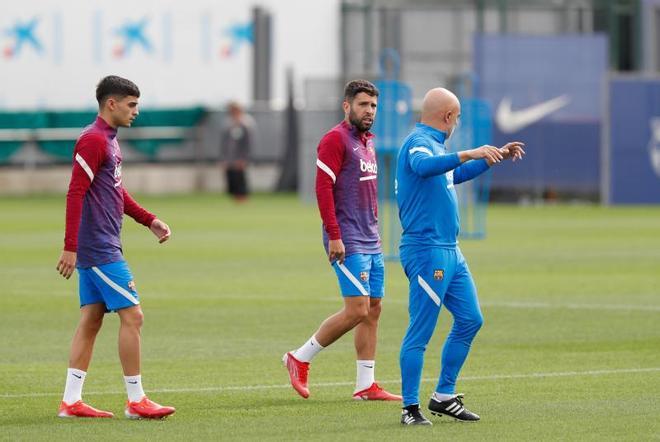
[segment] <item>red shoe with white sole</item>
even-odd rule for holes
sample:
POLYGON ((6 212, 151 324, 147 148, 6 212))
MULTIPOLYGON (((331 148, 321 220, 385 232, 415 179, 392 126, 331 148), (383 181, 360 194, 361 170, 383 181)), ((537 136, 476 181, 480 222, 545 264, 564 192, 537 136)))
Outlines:
POLYGON ((360 391, 353 394, 353 400, 386 401, 402 401, 402 396, 397 395, 389 393, 381 387, 375 382, 368 388, 360 391))
POLYGON ((114 417, 114 413, 107 411, 99 410, 86 404, 81 400, 69 405, 62 401, 59 408, 58 417, 67 418, 77 417, 96 418, 110 418, 114 417))
POLYGON ((302 362, 298 360, 289 352, 283 356, 282 361, 287 369, 289 374, 291 385, 299 395, 306 399, 310 395, 307 382, 310 363, 308 362, 302 362))
POLYGON ((125 410, 125 416, 130 419, 162 419, 176 412, 176 408, 168 406, 162 406, 150 400, 145 396, 138 402, 132 402, 128 401, 125 410))

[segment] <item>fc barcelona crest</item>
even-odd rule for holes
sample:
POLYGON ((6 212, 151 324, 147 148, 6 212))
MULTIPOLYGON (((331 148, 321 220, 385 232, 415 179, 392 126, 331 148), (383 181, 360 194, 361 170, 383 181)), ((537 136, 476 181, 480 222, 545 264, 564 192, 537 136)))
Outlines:
POLYGON ((367 281, 369 276, 368 272, 360 272, 360 279, 365 282, 367 281))
POLYGON ((440 269, 436 270, 434 270, 434 272, 433 276, 434 280, 442 280, 444 277, 444 270, 440 269))

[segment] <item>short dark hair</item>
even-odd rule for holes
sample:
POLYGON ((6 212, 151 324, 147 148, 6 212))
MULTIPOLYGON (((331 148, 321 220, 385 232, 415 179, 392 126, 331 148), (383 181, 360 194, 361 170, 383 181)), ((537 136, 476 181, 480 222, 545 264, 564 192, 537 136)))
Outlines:
POLYGON ((140 92, 138 86, 129 80, 115 75, 110 75, 101 79, 96 88, 96 99, 100 106, 109 96, 116 96, 120 98, 123 98, 127 96, 131 96, 140 97, 140 92))
POLYGON ((363 92, 373 97, 378 97, 379 92, 374 84, 366 80, 359 79, 357 80, 353 80, 347 83, 344 89, 344 99, 349 102, 352 102, 355 97, 360 93, 363 92))

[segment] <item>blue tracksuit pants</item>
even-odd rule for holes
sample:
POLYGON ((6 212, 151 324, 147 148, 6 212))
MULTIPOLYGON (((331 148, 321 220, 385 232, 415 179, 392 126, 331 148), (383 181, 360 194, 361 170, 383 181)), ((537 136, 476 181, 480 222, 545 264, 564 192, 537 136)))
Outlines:
POLYGON ((441 362, 441 371, 436 389, 440 393, 451 394, 455 393, 456 380, 469 352, 473 340, 483 322, 475 285, 465 260, 459 248, 408 248, 401 249, 401 261, 405 272, 409 280, 409 325, 402 343, 400 355, 400 363, 402 378, 403 406, 419 404, 419 389, 426 347, 433 334, 442 304, 453 316, 454 322, 443 348, 441 362))

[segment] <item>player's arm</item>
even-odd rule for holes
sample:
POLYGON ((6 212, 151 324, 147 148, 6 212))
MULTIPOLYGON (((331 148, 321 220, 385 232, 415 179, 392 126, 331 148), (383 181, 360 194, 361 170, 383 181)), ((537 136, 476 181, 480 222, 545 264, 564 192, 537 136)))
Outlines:
POLYGON ((483 159, 469 161, 455 169, 453 175, 453 184, 459 184, 468 181, 475 178, 483 173, 488 170, 490 166, 487 160, 483 159))
POLYGON ((459 166, 461 162, 457 153, 434 155, 430 146, 426 145, 424 141, 420 141, 412 144, 414 145, 408 149, 409 164, 414 173, 424 178, 441 175, 459 166))
POLYGON ((344 145, 340 134, 336 132, 331 132, 322 139, 318 147, 318 155, 316 165, 316 194, 319 211, 323 222, 323 226, 329 238, 328 251, 330 261, 338 260, 340 264, 344 262, 345 250, 342 240, 340 228, 336 218, 334 195, 334 186, 344 160, 344 145))
MULTIPOLYGON (((454 174, 454 184, 458 184, 475 178, 483 173, 491 167, 496 162, 490 158, 492 157, 485 157, 469 161, 455 169, 454 174)), ((501 159, 511 159, 514 161, 521 159, 525 153, 522 147, 525 143, 517 142, 511 142, 500 148, 496 149, 501 156, 501 159)), ((492 146, 482 146, 482 147, 474 150, 485 148, 490 151, 492 146)))
POLYGON ((94 177, 106 158, 106 141, 102 136, 94 134, 86 134, 79 139, 74 149, 74 155, 71 178, 66 199, 66 213, 64 247, 56 268, 62 276, 68 279, 74 271, 77 257, 78 234, 81 218, 84 197, 92 182, 94 177))
POLYGON ((124 187, 122 187, 124 206, 124 213, 132 218, 137 222, 149 228, 159 240, 159 243, 163 243, 169 239, 171 235, 171 231, 168 225, 156 217, 156 216, 145 209, 136 202, 124 187))
POLYGON ((525 153, 523 149, 524 143, 518 141, 510 142, 501 148, 493 147, 495 146, 485 145, 475 149, 458 152, 462 162, 470 160, 484 159, 490 167, 491 166, 505 159, 521 160, 525 153))

